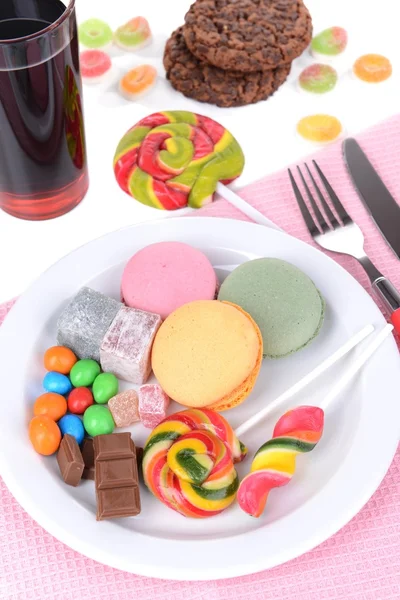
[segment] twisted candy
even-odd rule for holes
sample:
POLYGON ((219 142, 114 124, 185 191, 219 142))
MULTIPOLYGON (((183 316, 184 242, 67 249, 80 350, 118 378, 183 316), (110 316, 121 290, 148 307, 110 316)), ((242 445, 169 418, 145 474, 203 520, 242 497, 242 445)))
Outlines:
POLYGON ((239 487, 237 498, 240 506, 245 512, 254 517, 259 517, 263 512, 269 492, 274 488, 287 484, 291 479, 295 471, 295 464, 296 454, 310 452, 316 445, 322 436, 324 423, 324 411, 318 407, 302 406, 285 413, 278 421, 273 432, 273 438, 262 445, 256 453, 253 460, 250 473, 244 478, 239 487))
POLYGON ((212 201, 218 181, 228 183, 240 175, 244 166, 244 155, 237 141, 224 127, 207 117, 184 111, 167 111, 153 114, 143 119, 127 132, 118 145, 114 159, 114 169, 116 178, 121 188, 127 193, 142 203, 159 209, 174 210, 188 205, 197 209, 212 201))
POLYGON ((146 485, 155 496, 169 507, 185 516, 197 518, 209 517, 220 513, 234 501, 239 483, 234 463, 242 461, 248 450, 240 443, 229 424, 220 414, 208 409, 191 409, 173 414, 162 421, 153 431, 146 443, 143 453, 143 474, 146 485))

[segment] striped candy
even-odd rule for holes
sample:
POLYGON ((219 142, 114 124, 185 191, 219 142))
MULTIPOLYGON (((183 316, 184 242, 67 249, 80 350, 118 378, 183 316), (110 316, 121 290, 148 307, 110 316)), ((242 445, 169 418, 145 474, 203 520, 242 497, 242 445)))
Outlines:
POLYGON ((242 461, 248 450, 238 440, 228 422, 217 412, 206 409, 191 409, 173 414, 162 421, 153 431, 146 443, 143 453, 143 474, 146 485, 155 496, 169 507, 185 516, 197 518, 209 517, 220 513, 234 501, 239 483, 234 463, 242 461))
POLYGON ((188 205, 195 208, 199 208, 212 201, 218 181, 228 183, 240 175, 244 166, 244 155, 237 141, 224 127, 207 117, 184 111, 167 111, 153 114, 143 119, 127 132, 118 145, 114 159, 114 169, 116 178, 121 188, 127 193, 142 203, 159 209, 174 210, 188 205))
POLYGON ((250 472, 240 484, 237 497, 239 504, 243 511, 254 517, 259 517, 263 512, 269 493, 273 488, 283 486, 290 481, 295 471, 295 461, 297 454, 312 451, 322 436, 324 423, 324 411, 318 407, 302 406, 289 411, 280 418, 275 427, 272 439, 261 446, 254 456, 250 472))

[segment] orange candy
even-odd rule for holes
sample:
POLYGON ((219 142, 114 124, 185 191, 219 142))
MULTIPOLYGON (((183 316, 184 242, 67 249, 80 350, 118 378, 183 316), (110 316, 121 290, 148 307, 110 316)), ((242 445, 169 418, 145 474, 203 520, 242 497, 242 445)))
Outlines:
POLYGON ((379 83, 388 79, 392 73, 392 66, 389 60, 384 56, 377 54, 366 54, 357 59, 353 66, 353 71, 356 76, 363 81, 369 83, 379 83))
POLYGON ((29 438, 36 452, 43 455, 50 455, 56 452, 61 442, 61 432, 55 421, 45 414, 40 416, 36 416, 30 421, 29 428, 29 438))
POLYGON ((129 71, 121 80, 119 86, 120 93, 128 99, 133 99, 138 96, 142 95, 150 89, 155 83, 157 75, 156 69, 150 65, 141 65, 129 71))
POLYGON ((335 117, 324 114, 317 114, 315 115, 307 116, 300 120, 297 125, 297 130, 298 134, 308 141, 323 144, 331 142, 337 139, 341 134, 343 130, 340 121, 335 117))
POLYGON ((67 410, 67 402, 65 398, 61 395, 56 393, 49 392, 43 394, 36 399, 34 406, 34 416, 46 415, 52 419, 52 420, 57 421, 66 414, 67 410))
POLYGON ((68 375, 71 370, 73 366, 78 360, 74 353, 70 349, 63 346, 55 346, 50 348, 45 352, 44 359, 44 365, 47 371, 55 371, 64 375, 68 375))

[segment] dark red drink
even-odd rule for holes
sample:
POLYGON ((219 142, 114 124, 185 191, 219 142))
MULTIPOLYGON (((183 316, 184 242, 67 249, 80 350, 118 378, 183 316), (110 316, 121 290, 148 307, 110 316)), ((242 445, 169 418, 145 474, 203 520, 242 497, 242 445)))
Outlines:
POLYGON ((88 180, 82 107, 82 97, 77 30, 73 0, 66 6, 59 0, 0 0, 0 208, 17 217, 34 220, 50 219, 62 215, 73 208, 83 199, 88 187, 88 180))

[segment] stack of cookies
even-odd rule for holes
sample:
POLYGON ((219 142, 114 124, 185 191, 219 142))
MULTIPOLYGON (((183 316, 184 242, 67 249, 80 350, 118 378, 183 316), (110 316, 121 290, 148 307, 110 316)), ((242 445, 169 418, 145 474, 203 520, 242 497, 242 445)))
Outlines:
POLYGON ((301 54, 311 41, 312 33, 312 23, 310 15, 302 0, 197 0, 190 8, 185 18, 185 25, 173 32, 166 45, 164 56, 164 64, 168 79, 174 88, 189 98, 225 107, 246 105, 267 99, 284 83, 290 71, 292 61, 301 54))

